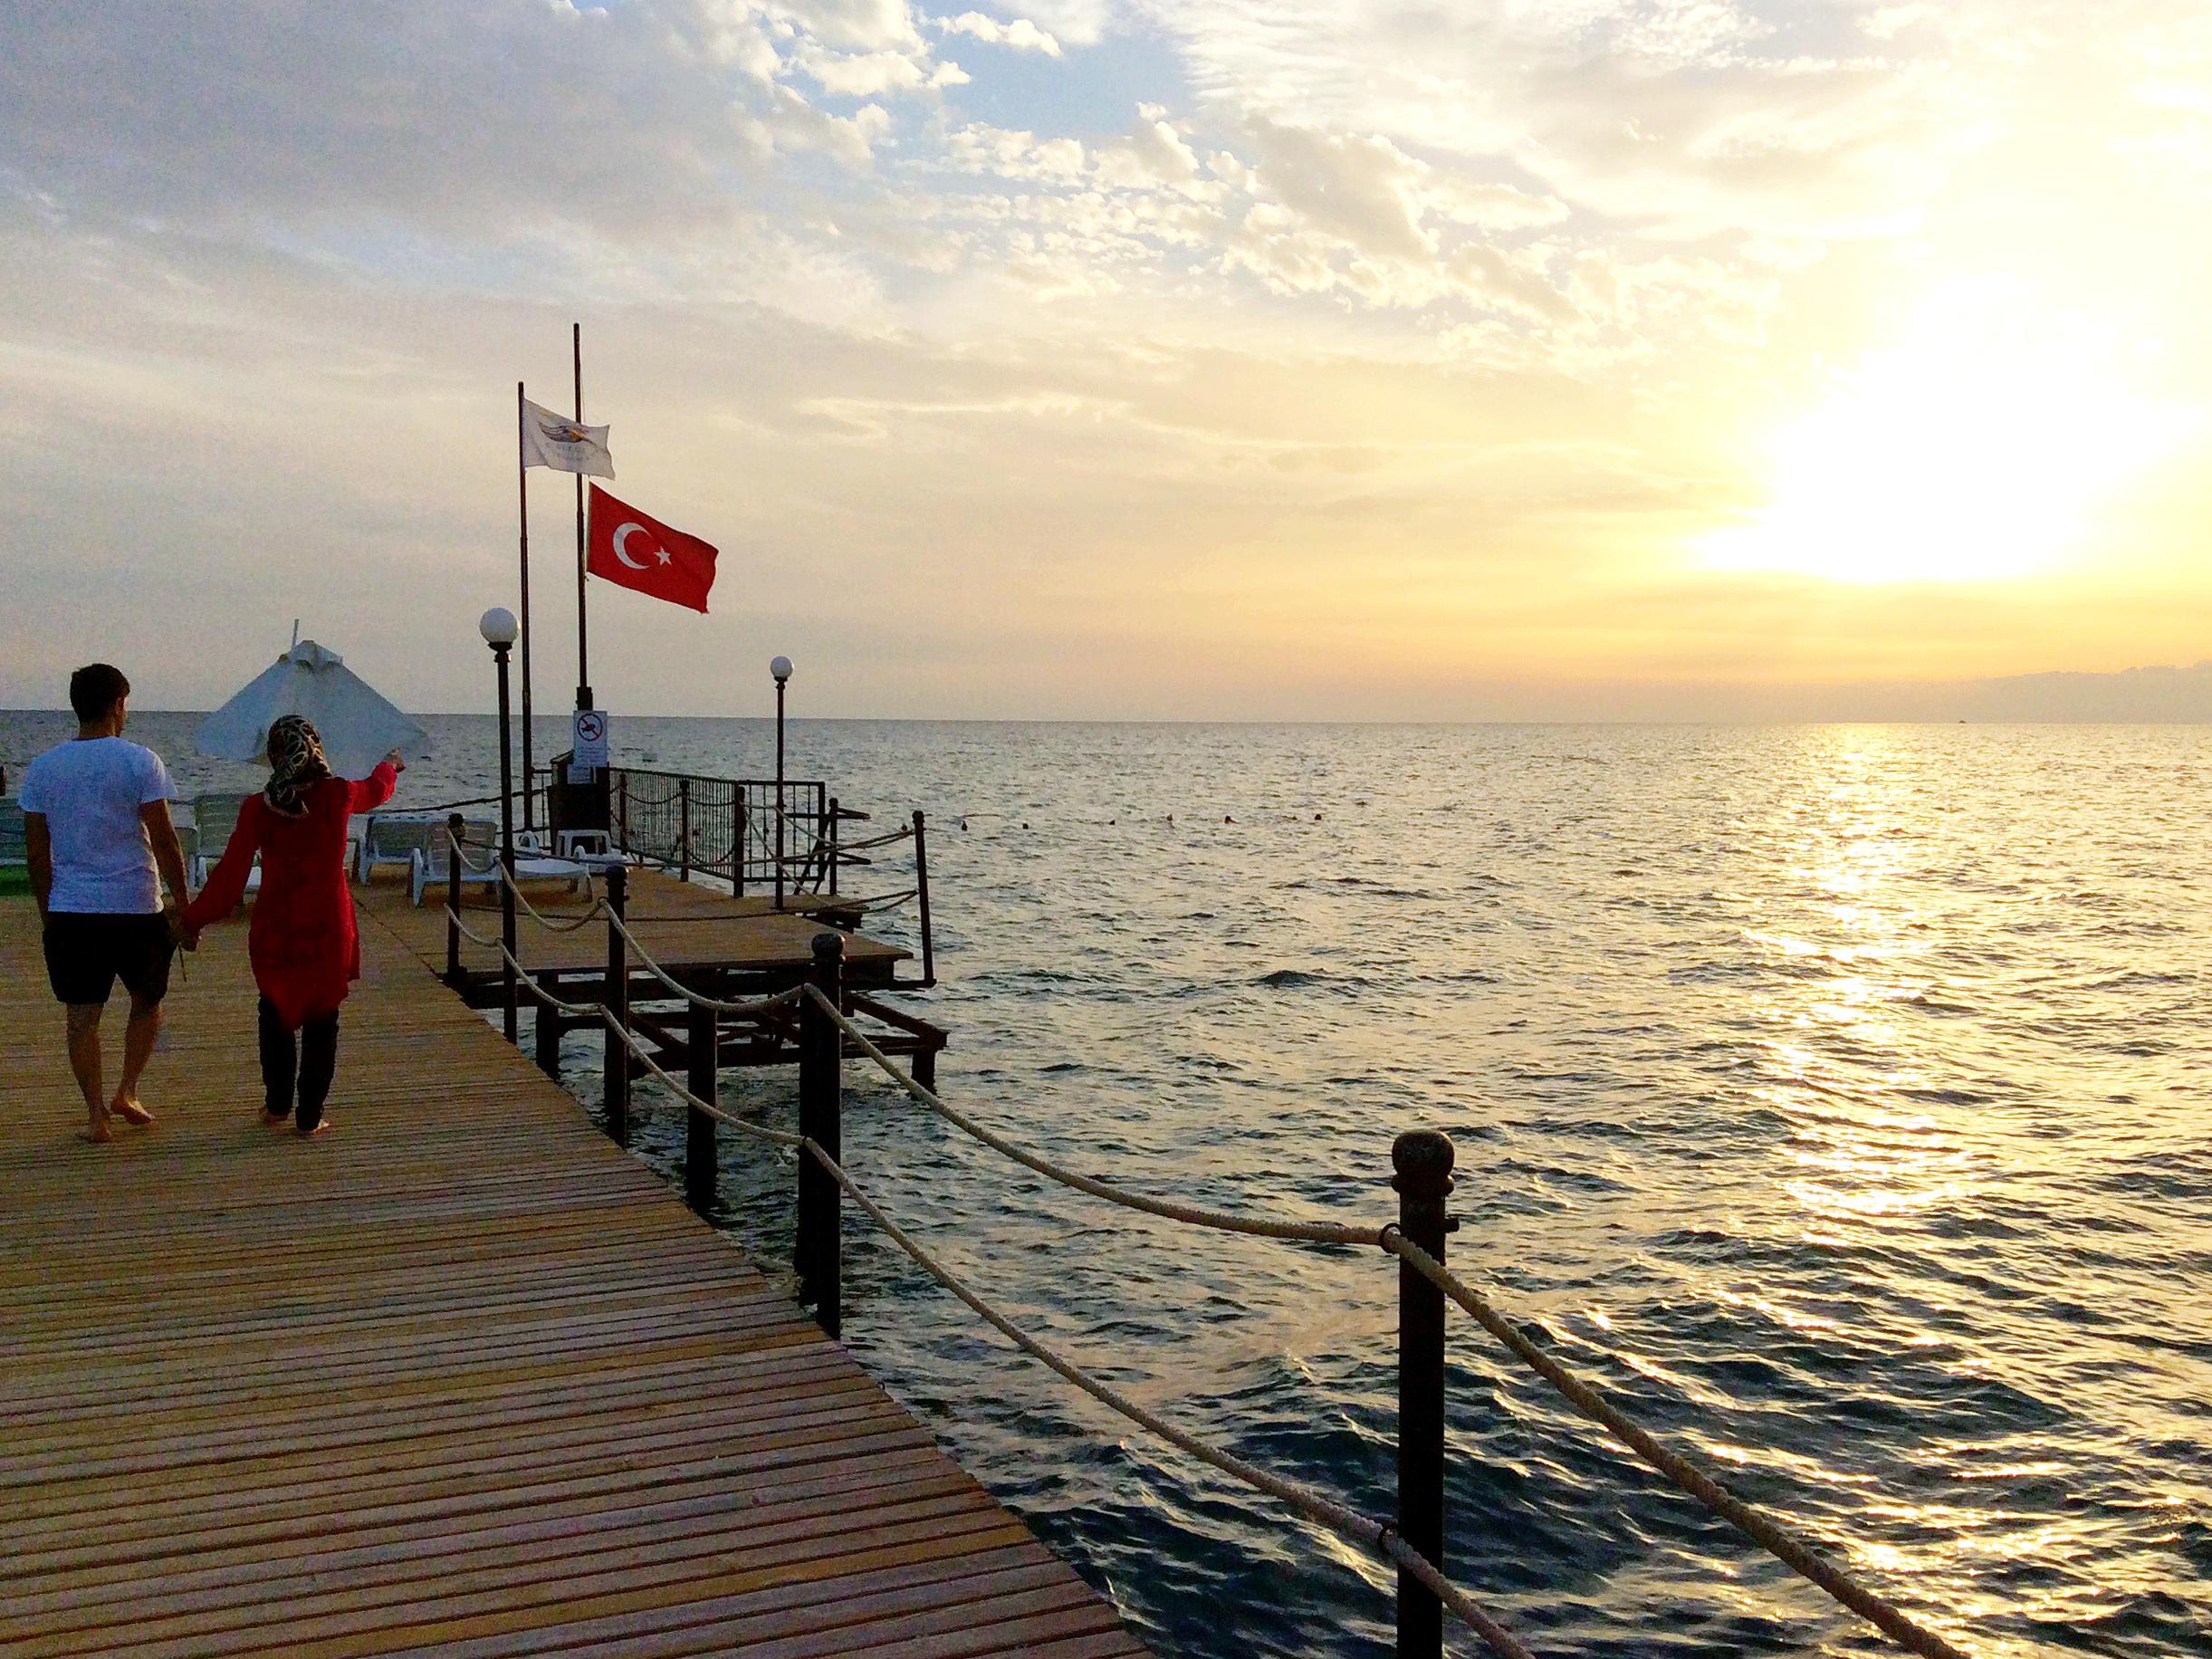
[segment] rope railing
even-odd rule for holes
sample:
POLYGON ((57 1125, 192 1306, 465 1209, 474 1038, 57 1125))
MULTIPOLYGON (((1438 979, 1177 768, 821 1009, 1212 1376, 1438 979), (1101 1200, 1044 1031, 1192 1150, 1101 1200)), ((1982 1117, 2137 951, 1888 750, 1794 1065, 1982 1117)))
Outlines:
MULTIPOLYGON (((809 1138, 801 1146, 886 1235, 948 1291, 1020 1348, 1078 1389, 1203 1463, 1274 1498, 1310 1520, 1393 1560, 1403 1560, 1403 1543, 1391 1524, 1363 1514, 1322 1493, 1275 1473, 1204 1441, 1141 1405, 1022 1329, 913 1238, 858 1186, 847 1172, 809 1138)), ((1528 1649, 1415 1552, 1411 1552, 1427 1571, 1422 1579, 1504 1659, 1534 1659, 1528 1649)))
MULTIPOLYGON (((832 997, 811 980, 771 997, 739 1002, 708 998, 675 980, 644 950, 618 911, 595 894, 592 909, 563 928, 531 906, 503 861, 501 880, 539 925, 567 932, 601 916, 649 972, 695 1009, 750 1017, 809 1000, 828 1021, 832 1066, 840 1042, 848 1041, 917 1102, 977 1141, 1039 1175, 1116 1205, 1188 1225, 1281 1241, 1374 1246, 1398 1260, 1460 1307, 1585 1415, 1603 1426, 1670 1482, 1839 1603, 1922 1659, 1967 1659, 1962 1649, 1915 1620, 1665 1444, 1543 1349, 1483 1296, 1401 1231, 1400 1225, 1279 1220, 1228 1213, 1127 1191, 1024 1148, 946 1101, 934 1089, 905 1074, 832 997)), ((1146 1409, 1022 1329, 906 1233, 812 1136, 776 1129, 731 1113, 675 1079, 607 1002, 569 1002, 553 994, 503 944, 471 931, 448 903, 453 927, 477 945, 493 948, 541 1005, 570 1019, 600 1023, 651 1076, 697 1113, 811 1158, 890 1238, 945 1289, 1020 1348, 1078 1388, 1202 1462, 1267 1493, 1318 1524, 1383 1554, 1508 1659, 1527 1659, 1527 1650, 1393 1529, 1200 1439, 1146 1409)))
POLYGON ((1409 1262, 1585 1414, 1612 1431, 1666 1477, 1790 1568, 1911 1651, 1933 1659, 1965 1659, 1960 1651, 1830 1563, 1777 1522, 1752 1508, 1642 1428, 1545 1353, 1478 1293, 1401 1233, 1394 1223, 1368 1228, 1336 1223, 1283 1223, 1227 1214, 1135 1194, 1067 1168, 999 1136, 904 1073, 815 986, 805 989, 852 1041, 907 1094, 971 1136, 1022 1165, 1071 1187, 1129 1208, 1183 1223, 1267 1238, 1374 1245, 1409 1262))
POLYGON ((898 1069, 890 1058, 817 987, 810 983, 802 988, 838 1024, 844 1035, 911 1097, 973 1138, 1040 1175, 1111 1203, 1175 1222, 1269 1239, 1382 1248, 1384 1226, 1329 1222, 1287 1222, 1217 1212, 1137 1194, 1077 1172, 1006 1139, 898 1069))
POLYGON ((1538 1346, 1484 1297, 1420 1246, 1405 1239, 1394 1225, 1387 1229, 1382 1247, 1411 1266, 1541 1376, 1584 1414, 1603 1425, 1671 1482, 1843 1606, 1870 1621, 1901 1645, 1930 1659, 1967 1659, 1960 1649, 1915 1621, 1825 1558, 1781 1524, 1736 1496, 1625 1414, 1538 1346))
MULTIPOLYGON (((518 906, 541 925, 554 933, 572 932, 603 916, 646 970, 678 996, 694 1005, 734 1016, 756 1016, 799 1002, 804 988, 796 987, 766 998, 737 1001, 711 998, 685 985, 668 973, 641 945, 622 916, 617 914, 595 890, 591 909, 578 918, 549 918, 530 903, 517 880, 502 860, 496 865, 502 881, 518 906)), ((464 935, 478 945, 494 948, 525 980, 534 972, 511 956, 503 944, 485 939, 468 929, 448 904, 445 912, 464 935)), ((564 1009, 581 1008, 586 1005, 564 1005, 564 1009)))
POLYGON ((553 995, 500 943, 493 946, 539 1003, 569 1017, 598 1019, 657 1080, 690 1109, 813 1159, 876 1226, 944 1289, 1017 1347, 1077 1388, 1202 1463, 1278 1501, 1296 1512, 1410 1570, 1504 1659, 1535 1659, 1526 1645, 1398 1537, 1393 1527, 1198 1437, 1138 1403, 1024 1329, 914 1238, 858 1185, 848 1171, 814 1139, 741 1117, 702 1098, 660 1066, 646 1045, 618 1021, 606 1003, 574 1003, 553 995))
POLYGON ((766 998, 733 1001, 713 998, 686 986, 674 977, 650 955, 621 916, 609 908, 605 913, 609 926, 618 934, 641 965, 673 993, 694 1006, 738 1016, 754 1016, 800 1002, 805 988, 796 986, 766 998))
POLYGON ((910 887, 882 895, 864 898, 846 899, 840 896, 825 907, 837 914, 851 913, 870 914, 895 908, 918 896, 919 888, 910 887))

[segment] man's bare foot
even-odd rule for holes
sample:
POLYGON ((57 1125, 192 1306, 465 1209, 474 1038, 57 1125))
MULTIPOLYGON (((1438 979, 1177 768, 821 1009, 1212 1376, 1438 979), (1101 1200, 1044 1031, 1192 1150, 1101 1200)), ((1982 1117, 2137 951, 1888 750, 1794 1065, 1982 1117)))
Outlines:
POLYGON ((106 1114, 104 1114, 90 1122, 87 1128, 79 1132, 80 1138, 96 1144, 104 1144, 112 1141, 113 1136, 106 1114))
POLYGON ((142 1127, 153 1124, 156 1117, 134 1098, 119 1098, 110 1103, 110 1112, 133 1125, 142 1127))
POLYGON ((261 1117, 261 1122, 267 1127, 281 1127, 291 1122, 291 1116, 288 1112, 281 1113, 264 1109, 261 1117))
POLYGON ((334 1127, 331 1119, 326 1117, 320 1121, 311 1128, 301 1128, 295 1132, 305 1137, 310 1137, 328 1133, 334 1127))

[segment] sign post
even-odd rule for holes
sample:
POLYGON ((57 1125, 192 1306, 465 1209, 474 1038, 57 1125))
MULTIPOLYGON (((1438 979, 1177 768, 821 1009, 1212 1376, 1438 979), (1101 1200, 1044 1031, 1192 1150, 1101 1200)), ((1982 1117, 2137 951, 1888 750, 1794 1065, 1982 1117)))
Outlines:
POLYGON ((597 774, 609 765, 608 716, 604 710, 578 709, 572 716, 573 744, 568 765, 568 782, 572 784, 590 783, 597 781, 597 774))

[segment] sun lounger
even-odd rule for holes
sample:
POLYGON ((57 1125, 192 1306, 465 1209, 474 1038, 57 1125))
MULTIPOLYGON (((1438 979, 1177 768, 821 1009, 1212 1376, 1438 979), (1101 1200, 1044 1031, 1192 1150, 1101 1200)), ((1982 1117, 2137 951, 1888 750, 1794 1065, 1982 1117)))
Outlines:
MULTIPOLYGON (((574 859, 547 856, 535 838, 525 833, 517 834, 515 872, 518 880, 566 879, 572 892, 585 877, 585 865, 574 859)), ((487 824, 468 826, 461 850, 459 881, 464 885, 496 886, 499 878, 496 861, 499 855, 496 829, 487 824)), ((434 886, 443 887, 448 879, 447 860, 450 843, 441 821, 426 846, 417 848, 410 861, 410 898, 417 906, 423 904, 426 892, 434 886)))

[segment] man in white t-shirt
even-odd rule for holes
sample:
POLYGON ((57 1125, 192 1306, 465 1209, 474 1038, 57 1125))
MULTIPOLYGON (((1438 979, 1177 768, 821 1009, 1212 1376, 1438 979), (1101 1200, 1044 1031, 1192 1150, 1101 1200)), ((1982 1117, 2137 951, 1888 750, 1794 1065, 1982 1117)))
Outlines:
POLYGON ((72 674, 69 695, 79 722, 78 736, 37 756, 23 773, 18 800, 24 812, 31 882, 43 923, 44 956, 53 992, 65 1006, 69 1059, 88 1110, 87 1140, 110 1141, 111 1116, 142 1126, 154 1119, 138 1099, 138 1086, 158 1037, 176 936, 175 914, 163 911, 162 881, 179 905, 187 896, 182 851, 168 810, 175 792, 164 763, 150 749, 122 740, 129 684, 119 669, 94 663, 72 674), (100 1027, 103 1008, 118 977, 130 996, 122 1074, 112 1098, 103 1093, 100 1027))

